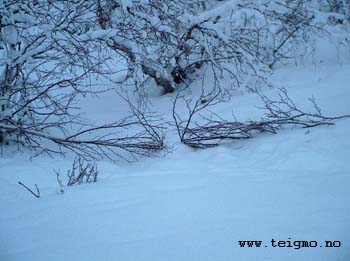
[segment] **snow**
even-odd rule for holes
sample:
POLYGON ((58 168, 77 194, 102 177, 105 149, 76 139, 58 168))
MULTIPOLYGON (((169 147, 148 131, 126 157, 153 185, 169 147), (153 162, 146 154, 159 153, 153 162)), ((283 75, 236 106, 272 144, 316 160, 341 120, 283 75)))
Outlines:
POLYGON ((200 23, 203 21, 205 21, 213 18, 218 16, 222 16, 224 14, 229 14, 233 9, 239 5, 241 1, 237 0, 230 0, 226 2, 223 3, 223 4, 216 6, 218 7, 213 8, 208 11, 204 12, 198 16, 191 19, 192 20, 192 24, 200 23))
MULTIPOLYGON (((172 148, 169 153, 149 158, 140 158, 136 163, 98 161, 99 182, 64 188, 62 195, 53 170, 60 170, 65 181, 64 173, 71 167, 73 158, 51 158, 44 156, 31 159, 28 152, 12 154, 4 150, 0 158, 0 261, 75 261, 79 260, 156 261, 226 261, 234 260, 249 261, 311 261, 349 261, 350 227, 350 141, 349 137, 350 119, 342 119, 333 126, 325 126, 309 129, 292 128, 283 130, 277 134, 261 134, 251 139, 228 142, 218 147, 204 150, 195 150, 180 144, 174 127, 167 132, 166 142, 172 148), (317 247, 296 249, 292 247, 272 248, 271 239, 287 241, 317 241, 320 246, 325 240, 340 241, 342 247, 334 248, 317 247), (242 240, 263 240, 263 248, 240 248, 238 242, 242 240), (41 199, 35 198, 19 185, 19 180, 33 189, 37 183, 41 193, 41 199)), ((331 42, 311 39, 316 44, 312 57, 306 55, 303 61, 296 60, 295 64, 275 65, 275 71, 267 78, 276 87, 263 90, 266 95, 275 96, 278 88, 286 88, 291 98, 302 108, 312 109, 307 97, 315 97, 325 116, 337 116, 350 113, 350 69, 349 50, 337 48, 335 43, 349 39, 342 28, 337 32, 333 29, 331 42)), ((113 90, 100 93, 100 97, 86 97, 81 103, 82 113, 95 123, 113 122, 128 114, 126 104, 113 90)), ((252 76, 244 81, 240 90, 235 90, 232 101, 215 105, 215 112, 225 119, 232 119, 232 111, 239 121, 259 119, 263 113, 259 109, 259 97, 243 88, 257 79, 252 76)), ((241 1, 237 0, 227 0, 221 5, 197 16, 188 17, 190 25, 224 14, 220 21, 225 28, 225 19, 241 1)), ((166 121, 172 122, 170 99, 176 94, 160 95, 160 90, 153 86, 148 92, 151 108, 163 114, 166 121)), ((118 43, 123 41, 115 30, 92 30, 79 37, 81 41, 113 35, 118 43)), ((262 25, 264 20, 254 12, 246 14, 256 17, 256 26, 262 25)), ((123 11, 134 3, 130 0, 120 0, 123 11)), ((136 62, 142 61, 134 44, 127 44, 136 54, 136 62)), ((192 96, 200 93, 200 86, 191 86, 192 96)), ((39 50, 35 48, 19 59, 26 59, 39 50)), ((178 114, 185 117, 186 107, 180 108, 178 114)), ((152 19, 153 26, 160 22, 156 19, 152 19)), ((163 25, 162 29, 167 33, 170 29, 163 25)), ((227 40, 222 29, 221 38, 227 40)), ((168 77, 166 70, 160 73, 168 77)), ((205 87, 212 88, 209 81, 205 87)), ((169 63, 176 64, 174 59, 169 63)))
MULTIPOLYGON (((348 260, 350 205, 350 194, 348 186, 350 179, 350 167, 349 162, 350 140, 348 136, 350 120, 340 120, 335 126, 315 128, 308 131, 301 129, 286 130, 276 135, 264 134, 250 140, 226 144, 214 149, 196 151, 177 144, 171 153, 155 158, 143 159, 134 164, 99 162, 100 179, 98 183, 66 188, 62 196, 52 169, 60 169, 63 173, 70 167, 71 159, 53 159, 42 157, 29 160, 27 155, 5 156, 0 159, 0 260, 52 261, 71 260, 119 260, 123 261, 148 260, 156 261, 211 260, 348 260), (270 240, 315 240, 321 243, 325 240, 341 241, 341 248, 271 248, 270 240), (239 248, 238 240, 263 240, 268 248, 239 248), (37 183, 41 191, 41 199, 36 199, 18 185, 17 180, 32 187, 37 183)), ((290 95, 303 105, 307 104, 307 97, 314 95, 326 114, 335 115, 348 113, 350 109, 350 91, 348 87, 350 65, 323 64, 316 66, 284 67, 277 70, 271 78, 275 85, 287 88, 290 95)), ((241 121, 256 117, 256 95, 245 93, 234 97, 234 111, 241 121)), ((168 97, 151 101, 164 112, 169 109, 168 97)), ((229 114, 232 104, 223 104, 218 107, 219 112, 229 114)), ((170 133, 170 140, 176 140, 176 136, 170 133)), ((272 94, 277 90, 272 89, 266 92, 272 94)), ((111 107, 115 102, 110 98, 111 107)))

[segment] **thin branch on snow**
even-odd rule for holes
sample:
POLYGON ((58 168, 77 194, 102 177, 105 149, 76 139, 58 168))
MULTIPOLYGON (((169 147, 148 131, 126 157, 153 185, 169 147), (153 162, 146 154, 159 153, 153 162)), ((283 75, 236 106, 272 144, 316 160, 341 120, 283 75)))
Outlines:
POLYGON ((40 197, 40 191, 37 185, 38 184, 35 184, 36 192, 35 192, 27 186, 21 182, 19 180, 18 184, 24 188, 29 192, 35 197, 39 199, 40 197))

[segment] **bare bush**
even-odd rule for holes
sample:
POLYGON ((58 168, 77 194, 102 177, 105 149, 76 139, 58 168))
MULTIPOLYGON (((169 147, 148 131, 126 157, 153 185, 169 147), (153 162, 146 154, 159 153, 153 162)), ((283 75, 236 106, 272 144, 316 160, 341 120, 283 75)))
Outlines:
POLYGON ((95 14, 96 2, 92 1, 73 0, 68 2, 55 0, 51 1, 22 1, 6 0, 0 5, 1 35, 2 59, 0 63, 0 145, 17 144, 19 148, 24 147, 33 151, 34 155, 47 154, 64 154, 70 151, 84 158, 121 157, 127 159, 120 151, 124 151, 134 157, 138 155, 148 155, 153 152, 164 148, 163 137, 163 131, 157 117, 152 114, 139 110, 132 106, 130 115, 114 122, 100 125, 89 124, 80 115, 77 99, 90 94, 97 94, 104 90, 96 83, 96 79, 106 77, 116 72, 112 65, 117 57, 112 55, 110 50, 102 47, 100 42, 93 39, 89 33, 95 26, 97 18, 95 14), (133 129, 128 135, 123 132, 128 129, 133 129))
POLYGON ((56 175, 56 179, 58 184, 60 188, 60 192, 63 194, 65 190, 64 189, 65 186, 69 187, 72 186, 91 183, 95 183, 99 180, 98 177, 99 172, 97 168, 97 164, 95 163, 87 162, 83 159, 79 157, 76 157, 73 162, 71 169, 68 169, 67 172, 66 177, 67 175, 67 179, 64 183, 61 177, 61 172, 58 170, 53 170, 56 175))
POLYGON ((310 34, 321 30, 322 25, 315 22, 314 6, 310 1, 304 0, 279 1, 275 0, 255 1, 248 0, 239 2, 231 1, 216 1, 202 2, 186 0, 166 1, 155 0, 149 1, 135 1, 127 3, 109 0, 104 1, 99 0, 96 15, 101 29, 93 32, 88 32, 88 38, 99 40, 126 59, 128 72, 124 84, 128 83, 139 88, 143 87, 147 80, 151 79, 167 93, 172 92, 182 86, 188 86, 203 79, 198 74, 202 75, 217 88, 227 89, 242 86, 250 77, 264 78, 264 74, 268 67, 272 68, 275 64, 295 57, 295 50, 306 44, 310 34))
POLYGON ((98 13, 101 29, 97 37, 108 46, 126 58, 129 72, 127 76, 128 82, 138 88, 142 87, 150 78, 167 93, 173 91, 183 85, 188 86, 197 80, 196 70, 213 78, 212 83, 219 88, 223 79, 230 80, 232 86, 236 87, 243 83, 245 76, 259 76, 260 70, 257 62, 255 43, 257 42, 256 35, 253 30, 242 28, 241 24, 234 22, 239 17, 234 15, 230 18, 230 11, 241 8, 231 1, 209 9, 195 1, 178 0, 174 1, 167 0, 165 1, 153 0, 148 2, 138 1, 112 8, 111 5, 105 4, 98 13))
POLYGON ((349 17, 350 11, 350 1, 348 0, 327 0, 325 1, 328 7, 330 12, 345 14, 346 19, 350 19, 350 15, 349 17))
MULTIPOLYGON (((76 157, 74 161, 73 160, 72 168, 67 171, 67 180, 65 186, 69 186, 80 185, 84 183, 94 183, 98 181, 98 176, 99 172, 97 168, 97 164, 95 163, 86 162, 85 160, 79 157, 76 157)), ((64 184, 60 176, 62 176, 61 175, 60 171, 54 170, 58 184, 59 184, 62 194, 64 191, 64 184)))
MULTIPOLYGON (((65 5, 57 1, 20 1, 6 0, 0 5, 2 58, 0 66, 0 84, 1 88, 0 101, 1 105, 0 116, 0 125, 35 128, 36 131, 41 132, 54 126, 58 129, 64 128, 65 124, 77 118, 73 113, 76 106, 74 99, 91 91, 88 80, 99 68, 101 60, 89 54, 89 43, 75 42, 75 36, 85 28, 91 21, 83 18, 89 14, 89 4, 82 1, 72 1, 72 5, 65 5)), ((0 141, 6 142, 8 129, 1 127, 0 141)))
POLYGON ((250 85, 264 79, 265 73, 277 63, 293 57, 296 44, 307 40, 308 33, 317 28, 311 2, 306 0, 224 1, 161 0, 139 1, 95 0, 49 1, 25 0, 4 0, 0 6, 1 53, 0 74, 0 145, 12 143, 32 149, 36 155, 72 152, 84 158, 120 157, 125 158, 125 152, 133 157, 137 155, 149 155, 154 151, 164 149, 164 132, 158 116, 132 107, 131 115, 115 122, 99 125, 88 124, 80 117, 77 99, 88 94, 97 94, 104 90, 95 82, 99 79, 140 90, 151 80, 167 93, 193 85, 207 82, 223 96, 227 89, 250 85), (113 79, 121 73, 123 78, 113 79), (124 130, 132 130, 129 135, 124 130))

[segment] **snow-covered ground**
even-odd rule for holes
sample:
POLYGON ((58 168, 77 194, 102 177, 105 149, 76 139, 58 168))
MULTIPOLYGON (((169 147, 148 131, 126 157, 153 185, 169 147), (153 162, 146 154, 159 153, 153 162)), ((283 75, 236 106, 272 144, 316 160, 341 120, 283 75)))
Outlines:
MULTIPOLYGON (((308 130, 299 128, 285 130, 276 135, 264 134, 249 140, 228 143, 213 149, 196 150, 177 144, 169 154, 153 158, 142 159, 136 164, 99 162, 100 179, 97 183, 66 188, 64 195, 60 194, 53 169, 59 169, 64 172, 71 167, 71 159, 51 158, 42 157, 29 160, 28 155, 4 156, 0 160, 0 261, 51 261, 104 260, 127 261, 207 261, 254 260, 258 261, 305 260, 350 261, 350 141, 349 137, 350 119, 337 121, 335 126, 313 128, 308 130), (319 246, 314 248, 280 247, 271 247, 271 239, 287 241, 317 241, 319 246), (18 181, 33 187, 36 182, 41 190, 41 199, 36 199, 18 185, 18 181), (241 248, 237 242, 244 240, 263 240, 262 247, 241 248), (320 247, 325 240, 340 241, 341 247, 330 248, 320 247)), ((290 96, 303 106, 308 103, 307 97, 315 96, 324 114, 333 116, 350 113, 350 65, 330 63, 316 66, 282 67, 270 77, 275 86, 287 88, 290 96)), ((231 103, 219 105, 218 109, 221 115, 231 115, 232 109, 239 120, 249 120, 256 115, 256 94, 242 93, 234 97, 231 103)), ((98 113, 114 116, 120 112, 114 100, 99 99, 94 105, 101 110, 91 117, 98 117, 98 113), (99 101, 103 106, 96 106, 99 101)), ((152 97, 153 105, 166 113, 170 109, 168 97, 152 97)), ((175 134, 169 133, 169 141, 175 141, 175 134)), ((270 89, 266 94, 273 94, 277 89, 270 89)))

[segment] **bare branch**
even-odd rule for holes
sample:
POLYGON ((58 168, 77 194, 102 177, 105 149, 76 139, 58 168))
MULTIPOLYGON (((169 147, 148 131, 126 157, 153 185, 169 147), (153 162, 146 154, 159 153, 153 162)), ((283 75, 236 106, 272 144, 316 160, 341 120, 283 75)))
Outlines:
MULTIPOLYGON (((196 113, 208 106, 207 104, 198 108, 198 100, 190 110, 186 120, 179 120, 179 116, 176 112, 176 106, 177 100, 173 100, 173 116, 179 135, 181 142, 192 147, 203 148, 216 146, 226 140, 231 140, 246 139, 254 137, 258 133, 271 133, 276 134, 281 129, 287 126, 299 126, 303 128, 310 128, 325 125, 335 125, 334 121, 346 118, 350 118, 350 115, 344 115, 335 117, 331 117, 322 115, 320 109, 313 99, 315 113, 305 112, 297 107, 292 99, 288 95, 286 89, 281 89, 279 93, 279 100, 272 100, 265 95, 259 94, 265 106, 260 109, 266 110, 265 117, 258 121, 239 122, 235 121, 227 121, 222 119, 216 120, 206 117, 199 117, 205 123, 199 123, 193 119, 196 113)), ((213 102, 214 100, 209 101, 213 102)))
POLYGON ((40 197, 40 191, 37 185, 38 184, 35 184, 36 192, 35 192, 32 190, 27 186, 21 182, 19 180, 18 184, 23 187, 28 191, 35 197, 39 199, 40 197))

